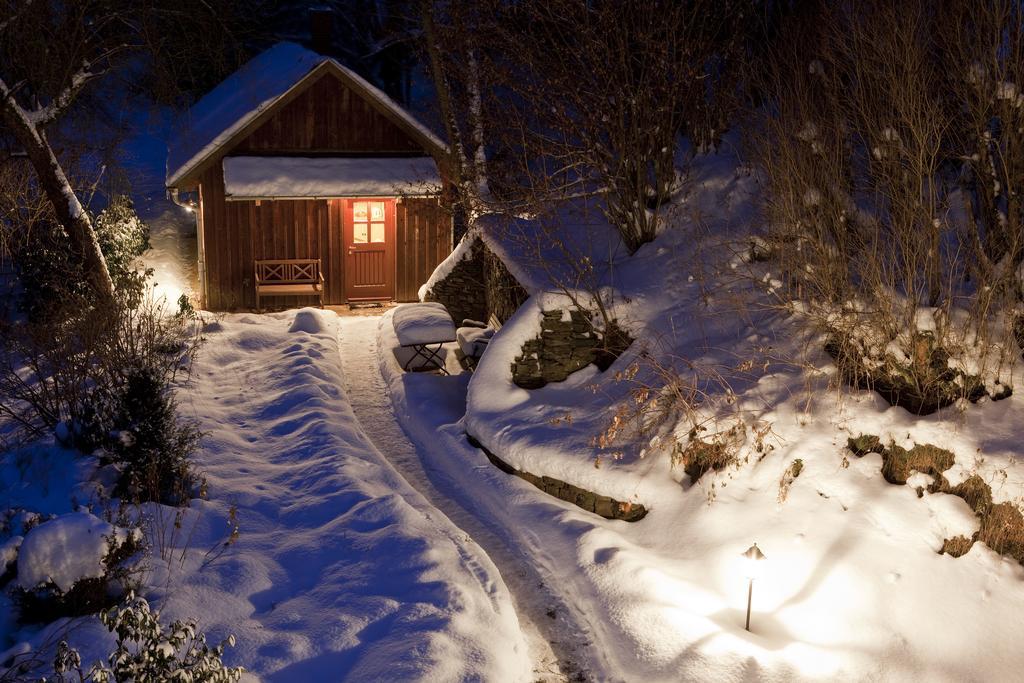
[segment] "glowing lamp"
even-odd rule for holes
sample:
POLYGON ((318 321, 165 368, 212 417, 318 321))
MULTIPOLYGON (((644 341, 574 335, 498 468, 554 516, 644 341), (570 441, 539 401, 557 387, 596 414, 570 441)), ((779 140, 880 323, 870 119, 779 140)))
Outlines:
POLYGON ((748 579, 748 599, 745 629, 750 632, 750 622, 752 598, 752 592, 754 579, 760 577, 766 558, 765 554, 760 550, 755 542, 748 550, 741 554, 744 565, 744 572, 748 579))

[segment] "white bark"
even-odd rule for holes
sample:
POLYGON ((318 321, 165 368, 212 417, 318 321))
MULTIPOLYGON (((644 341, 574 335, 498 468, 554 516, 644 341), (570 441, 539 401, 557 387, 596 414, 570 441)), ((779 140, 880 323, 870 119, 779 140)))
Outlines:
POLYGON ((0 110, 17 140, 24 148, 33 166, 41 186, 45 192, 71 244, 82 256, 88 277, 101 302, 112 305, 114 301, 114 287, 92 223, 69 181, 45 134, 44 126, 55 119, 71 102, 83 84, 95 76, 86 66, 72 78, 71 84, 49 104, 30 111, 20 105, 5 81, 0 76, 0 110))

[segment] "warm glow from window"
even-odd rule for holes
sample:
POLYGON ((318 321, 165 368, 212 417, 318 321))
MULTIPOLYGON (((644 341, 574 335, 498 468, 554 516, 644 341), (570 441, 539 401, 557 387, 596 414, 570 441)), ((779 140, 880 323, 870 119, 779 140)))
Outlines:
POLYGON ((353 203, 353 242, 358 244, 373 243, 382 243, 386 241, 385 220, 385 201, 359 201, 353 203))

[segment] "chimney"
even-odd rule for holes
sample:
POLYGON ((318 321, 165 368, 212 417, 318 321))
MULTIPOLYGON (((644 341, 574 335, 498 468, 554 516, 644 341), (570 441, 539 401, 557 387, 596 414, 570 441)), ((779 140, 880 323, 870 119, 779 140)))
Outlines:
POLYGON ((331 50, 331 46, 333 35, 333 27, 334 19, 332 10, 327 7, 311 7, 309 11, 309 24, 312 50, 320 54, 328 54, 331 50))

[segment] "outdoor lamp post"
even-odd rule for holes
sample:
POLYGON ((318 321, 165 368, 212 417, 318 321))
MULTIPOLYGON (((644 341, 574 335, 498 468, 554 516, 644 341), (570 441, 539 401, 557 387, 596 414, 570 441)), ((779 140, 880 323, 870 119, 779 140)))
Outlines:
POLYGON ((751 547, 742 554, 745 566, 745 573, 748 579, 748 599, 745 629, 750 632, 750 623, 753 583, 755 578, 759 576, 766 556, 758 547, 755 542, 751 547))

